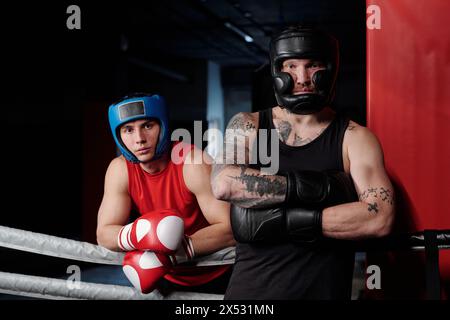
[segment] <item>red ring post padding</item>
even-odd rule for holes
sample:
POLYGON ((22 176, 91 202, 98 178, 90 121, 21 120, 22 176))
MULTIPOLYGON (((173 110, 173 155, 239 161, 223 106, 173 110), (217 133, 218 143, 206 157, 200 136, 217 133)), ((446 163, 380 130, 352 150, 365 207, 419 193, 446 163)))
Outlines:
MULTIPOLYGON (((367 0, 367 5, 377 5, 380 10, 380 29, 367 29, 367 126, 378 136, 384 151, 386 168, 395 186, 397 197, 397 217, 395 230, 413 232, 428 229, 450 229, 450 40, 450 29, 448 25, 448 14, 450 10, 450 1, 434 0, 367 0)), ((381 294, 371 292, 372 296, 387 298, 409 298, 426 297, 424 281, 421 276, 425 277, 425 267, 424 256, 417 253, 392 253, 381 256, 368 255, 368 263, 379 264, 384 278, 381 294)), ((442 287, 449 290, 450 278, 450 250, 441 250, 439 258, 442 287)))

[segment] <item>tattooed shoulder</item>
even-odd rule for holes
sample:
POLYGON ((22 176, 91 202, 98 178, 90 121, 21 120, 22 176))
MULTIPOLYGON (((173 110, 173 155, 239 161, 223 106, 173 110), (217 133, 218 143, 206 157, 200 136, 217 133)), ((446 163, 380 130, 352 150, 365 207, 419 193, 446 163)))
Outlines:
POLYGON ((256 125, 257 123, 254 115, 250 113, 244 112, 240 112, 232 117, 228 124, 227 129, 232 129, 236 130, 238 129, 246 131, 252 131, 256 130, 256 125))

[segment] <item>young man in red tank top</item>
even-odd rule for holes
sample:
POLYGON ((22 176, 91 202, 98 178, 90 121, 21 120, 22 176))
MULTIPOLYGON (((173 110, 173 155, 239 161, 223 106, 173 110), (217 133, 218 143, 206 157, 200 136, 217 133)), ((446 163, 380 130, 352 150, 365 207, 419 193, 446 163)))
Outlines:
POLYGON ((123 99, 109 107, 109 120, 113 136, 122 155, 112 160, 106 172, 103 199, 98 212, 97 240, 99 244, 111 250, 127 252, 123 262, 123 270, 130 282, 138 289, 145 293, 152 291, 159 285, 168 286, 163 277, 179 289, 183 286, 201 286, 223 276, 228 270, 229 266, 196 267, 179 264, 191 260, 196 256, 206 255, 234 245, 229 216, 229 204, 216 199, 213 195, 210 184, 211 160, 207 154, 191 145, 178 145, 179 152, 171 152, 178 143, 171 143, 165 101, 161 96, 155 95, 137 94, 123 99), (130 213, 134 209, 142 216, 128 224, 130 213))

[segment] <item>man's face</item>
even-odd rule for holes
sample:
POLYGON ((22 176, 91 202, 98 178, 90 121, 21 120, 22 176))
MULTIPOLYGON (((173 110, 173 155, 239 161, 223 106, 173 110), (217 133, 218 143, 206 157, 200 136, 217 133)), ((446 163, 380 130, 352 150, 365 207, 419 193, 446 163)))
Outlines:
POLYGON ((157 120, 151 119, 143 119, 129 122, 120 127, 120 136, 126 148, 134 154, 140 162, 147 162, 151 160, 155 154, 158 141, 159 140, 160 126, 157 120))
POLYGON ((322 61, 313 59, 288 59, 283 62, 281 71, 285 72, 290 74, 294 81, 294 86, 292 94, 296 95, 301 94, 311 93, 315 93, 316 89, 312 80, 312 76, 316 71, 326 69, 325 65, 322 61))

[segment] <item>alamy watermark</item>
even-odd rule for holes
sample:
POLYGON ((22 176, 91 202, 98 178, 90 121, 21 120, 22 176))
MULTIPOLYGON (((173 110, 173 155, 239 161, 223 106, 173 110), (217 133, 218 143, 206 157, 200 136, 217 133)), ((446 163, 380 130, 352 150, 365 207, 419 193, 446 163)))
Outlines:
POLYGON ((70 15, 67 17, 66 23, 66 27, 70 30, 75 30, 73 29, 80 30, 81 28, 81 10, 79 6, 77 5, 71 5, 67 7, 66 12, 66 13, 70 15))
POLYGON ((377 289, 381 289, 381 270, 379 266, 377 265, 369 265, 367 268, 366 272, 368 276, 366 280, 366 285, 367 289, 372 290, 377 289))
POLYGON ((194 121, 194 135, 193 140, 190 132, 187 129, 181 128, 174 130, 171 136, 171 141, 183 141, 172 149, 171 156, 171 160, 176 164, 187 163, 191 163, 191 159, 186 158, 184 161, 183 156, 189 152, 193 143, 196 147, 193 152, 201 152, 204 141, 208 143, 204 151, 210 155, 211 159, 196 155, 192 158, 194 164, 199 164, 205 162, 209 164, 250 165, 260 163, 262 166, 260 170, 262 174, 269 175, 273 175, 277 173, 279 168, 279 139, 277 130, 273 129, 268 130, 264 129, 258 129, 256 141, 250 141, 248 137, 242 134, 242 129, 225 129, 225 135, 218 129, 208 129, 202 134, 202 121, 194 121))
POLYGON ((67 267, 66 273, 71 275, 67 278, 66 282, 67 288, 71 290, 74 289, 80 289, 81 287, 81 270, 79 266, 77 265, 71 265, 67 267))
POLYGON ((379 6, 377 5, 372 4, 367 7, 366 12, 367 15, 366 24, 367 29, 372 30, 377 29, 381 29, 381 10, 379 6))

